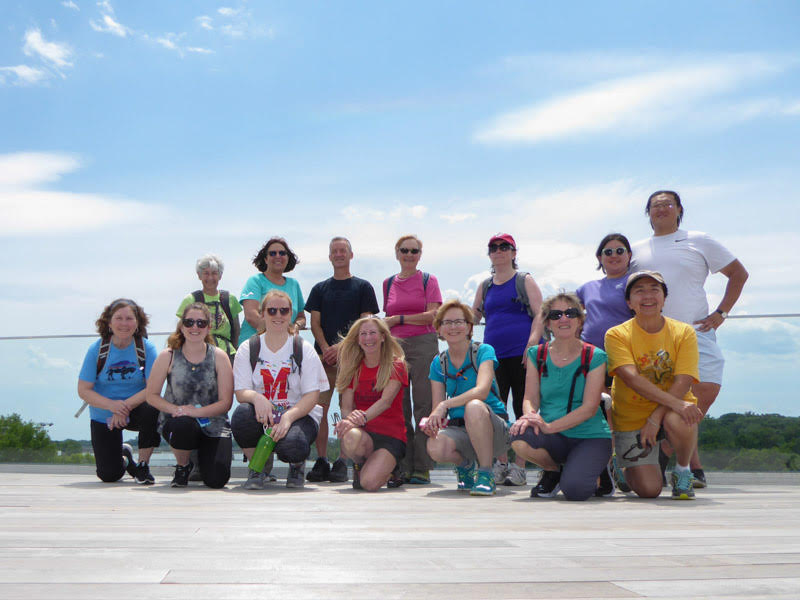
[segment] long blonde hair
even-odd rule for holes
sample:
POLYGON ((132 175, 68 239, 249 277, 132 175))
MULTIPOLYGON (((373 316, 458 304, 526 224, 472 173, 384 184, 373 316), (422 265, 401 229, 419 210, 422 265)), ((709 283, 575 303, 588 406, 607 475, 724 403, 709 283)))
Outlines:
POLYGON ((361 365, 365 355, 359 344, 359 336, 362 325, 368 322, 374 323, 384 338, 381 347, 379 366, 375 387, 375 391, 382 391, 388 384, 392 375, 393 363, 397 361, 404 361, 404 353, 402 347, 392 335, 389 328, 382 319, 374 317, 365 317, 357 320, 350 328, 347 334, 340 343, 338 353, 338 369, 336 381, 336 390, 341 394, 353 381, 358 379, 361 365))

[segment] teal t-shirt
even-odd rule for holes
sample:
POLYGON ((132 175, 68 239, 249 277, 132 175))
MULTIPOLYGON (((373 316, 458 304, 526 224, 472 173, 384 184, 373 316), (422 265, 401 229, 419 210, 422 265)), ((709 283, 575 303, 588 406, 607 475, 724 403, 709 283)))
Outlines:
MULTIPOLYGON (((455 367, 450 359, 449 351, 447 351, 447 359, 449 363, 447 382, 442 372, 438 354, 434 358, 430 367, 429 380, 445 383, 447 398, 457 396, 475 387, 477 380, 477 372, 472 367, 468 352, 459 370, 455 367), (455 376, 460 371, 461 377, 455 376)), ((478 349, 476 360, 478 368, 485 360, 491 360, 495 369, 498 364, 494 349, 490 344, 482 343, 478 349)), ((502 415, 506 418, 506 406, 491 389, 485 401, 494 414, 502 415)), ((448 418, 464 418, 464 405, 448 409, 448 418)))
MULTIPOLYGON (((562 367, 555 365, 548 351, 547 362, 548 376, 540 378, 540 414, 545 421, 550 423, 566 415, 569 398, 569 394, 573 376, 580 367, 580 356, 570 363, 562 367)), ((598 405, 597 412, 589 419, 567 430, 559 432, 568 437, 577 438, 610 438, 611 434, 607 423, 598 405)), ((582 406, 585 384, 585 376, 581 373, 577 379, 573 396, 572 411, 582 406)), ((592 359, 590 363, 590 371, 607 363, 607 354, 602 350, 595 347, 592 359)), ((536 361, 538 346, 533 346, 528 351, 528 357, 531 362, 527 368, 536 368, 536 361)))
MULTIPOLYGON (((283 291, 289 296, 292 302, 292 323, 296 318, 298 312, 303 311, 305 306, 305 302, 298 282, 290 277, 285 277, 285 282, 283 286, 272 283, 263 273, 259 273, 248 278, 239 299, 241 303, 246 300, 254 300, 260 303, 269 290, 275 289, 283 291)), ((246 341, 256 332, 250 324, 244 319, 240 329, 239 343, 246 341)))

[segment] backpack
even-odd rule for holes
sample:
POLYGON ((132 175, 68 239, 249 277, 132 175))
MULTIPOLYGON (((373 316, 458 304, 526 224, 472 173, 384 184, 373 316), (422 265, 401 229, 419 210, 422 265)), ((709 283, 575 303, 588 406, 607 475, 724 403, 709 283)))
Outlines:
MULTIPOLYGON (((396 275, 392 275, 383 282, 384 303, 383 309, 385 313, 386 308, 386 304, 388 300, 389 291, 395 279, 396 275)), ((427 288, 428 282, 430 278, 430 274, 426 272, 422 272, 423 293, 427 288)))
MULTIPOLYGON (((463 370, 456 371, 456 374, 451 376, 448 371, 448 367, 449 361, 446 350, 439 353, 439 362, 441 371, 445 379, 457 379, 463 375, 463 370)), ((470 366, 476 373, 478 372, 477 355, 481 342, 472 341, 468 351, 468 355, 470 362, 470 366)), ((500 398, 500 393, 496 378, 493 378, 491 389, 496 397, 500 398)))
MULTIPOLYGON (((234 348, 238 347, 240 329, 240 325, 238 319, 234 319, 230 307, 230 296, 228 290, 221 290, 219 293, 220 301, 220 305, 230 324, 231 328, 231 337, 230 341, 234 348)), ((205 298, 202 290, 197 290, 191 293, 195 302, 196 302, 205 304, 205 298)))
MULTIPOLYGON (((134 339, 136 352, 139 369, 144 379, 146 379, 145 373, 146 359, 146 353, 142 336, 135 334, 134 339)), ((96 370, 96 376, 99 375, 105 365, 110 351, 111 339, 102 339, 98 354, 96 370)))
MULTIPOLYGON (((291 358, 298 371, 302 373, 303 349, 303 340, 299 334, 293 334, 293 348, 291 358)), ((248 342, 249 346, 251 371, 255 371, 261 346, 260 335, 256 334, 249 338, 248 342)))
MULTIPOLYGON (((572 408, 575 387, 578 376, 583 373, 585 379, 589 372, 594 350, 594 346, 583 341, 582 345, 580 365, 576 370, 573 376, 570 389, 570 393, 567 408, 567 413, 571 412, 572 408)), ((538 346, 536 361, 537 368, 540 378, 548 376, 546 361, 549 349, 549 344, 547 342, 538 346)))
MULTIPOLYGON (((513 300, 522 304, 531 318, 536 318, 532 310, 525 285, 525 278, 530 273, 518 271, 515 275, 515 290, 517 295, 513 300)), ((484 306, 488 289, 493 285, 492 277, 489 277, 481 283, 482 296, 481 303, 478 309, 481 313, 485 315, 484 310, 484 306)))

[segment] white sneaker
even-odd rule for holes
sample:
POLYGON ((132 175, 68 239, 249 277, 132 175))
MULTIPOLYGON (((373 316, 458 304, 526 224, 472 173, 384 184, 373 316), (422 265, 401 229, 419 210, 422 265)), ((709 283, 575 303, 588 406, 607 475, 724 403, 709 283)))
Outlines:
POLYGON ((523 486, 527 484, 526 472, 524 468, 519 466, 514 463, 509 463, 505 479, 502 483, 507 486, 523 486))
POLYGON ((495 459, 492 469, 493 469, 493 473, 496 484, 500 484, 504 482, 506 478, 508 471, 508 464, 495 459))

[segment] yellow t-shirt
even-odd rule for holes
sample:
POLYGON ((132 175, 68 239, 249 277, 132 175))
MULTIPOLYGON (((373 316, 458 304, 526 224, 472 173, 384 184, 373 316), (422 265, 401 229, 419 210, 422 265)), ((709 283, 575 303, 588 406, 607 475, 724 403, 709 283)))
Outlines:
MULTIPOLYGON (((664 391, 668 391, 677 375, 690 375, 695 382, 699 381, 698 363, 699 357, 696 333, 690 325, 665 317, 665 325, 659 332, 651 334, 645 331, 632 319, 608 330, 605 339, 605 349, 608 355, 608 373, 614 376, 617 367, 634 364, 638 372, 664 391)), ((612 388, 612 411, 614 427, 619 431, 634 431, 642 428, 648 416, 659 406, 656 402, 646 399, 628 387, 620 378, 615 376, 612 388)), ((697 399, 689 390, 684 397, 685 401, 696 403, 697 399)))

